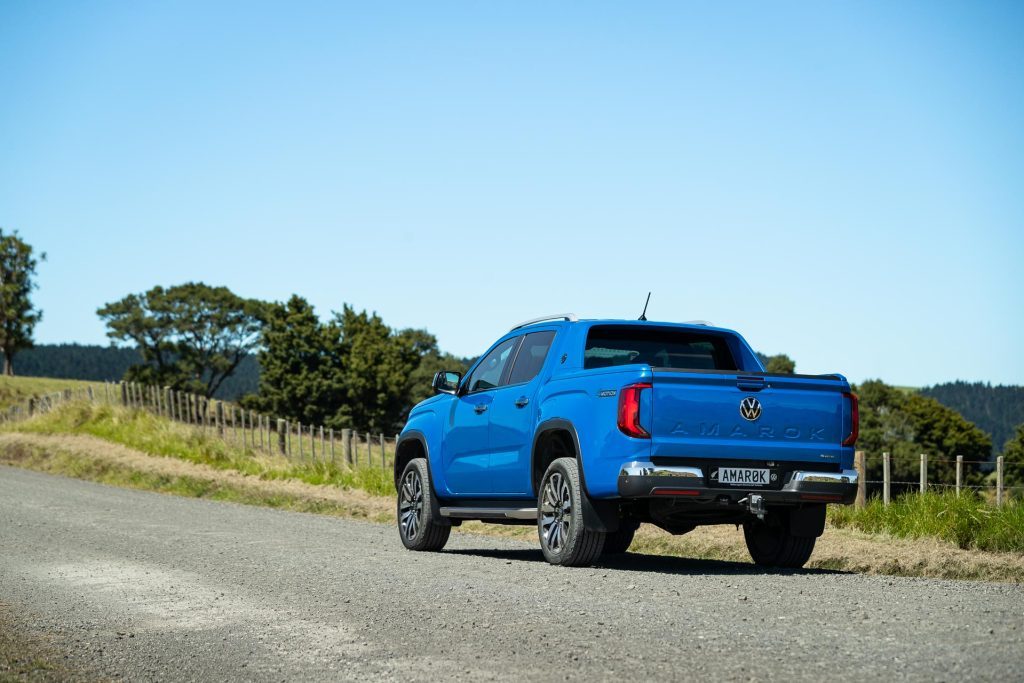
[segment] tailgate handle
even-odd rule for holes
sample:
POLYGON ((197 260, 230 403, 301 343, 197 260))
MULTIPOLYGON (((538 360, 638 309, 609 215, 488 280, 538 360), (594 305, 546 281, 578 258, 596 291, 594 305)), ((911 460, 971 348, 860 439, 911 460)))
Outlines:
POLYGON ((744 391, 759 391, 763 389, 767 386, 764 378, 755 376, 739 376, 737 379, 737 387, 744 391))

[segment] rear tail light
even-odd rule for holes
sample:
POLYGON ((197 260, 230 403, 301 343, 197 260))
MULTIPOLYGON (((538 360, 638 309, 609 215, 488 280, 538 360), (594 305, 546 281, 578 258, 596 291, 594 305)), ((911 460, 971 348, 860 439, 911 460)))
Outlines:
POLYGON ((842 395, 849 401, 850 431, 848 435, 842 442, 842 446, 854 446, 859 436, 859 404, 857 394, 847 392, 842 395))
POLYGON ((618 429, 628 436, 636 438, 650 438, 650 433, 640 424, 640 402, 642 390, 652 388, 651 383, 638 383, 624 387, 620 392, 618 408, 618 429))

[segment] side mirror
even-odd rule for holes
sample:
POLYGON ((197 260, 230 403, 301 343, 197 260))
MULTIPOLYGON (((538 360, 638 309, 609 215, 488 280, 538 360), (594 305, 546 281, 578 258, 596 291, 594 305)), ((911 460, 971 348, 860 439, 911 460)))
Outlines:
POLYGON ((461 373, 446 371, 439 371, 434 376, 432 383, 432 388, 438 393, 455 394, 462 377, 461 373))

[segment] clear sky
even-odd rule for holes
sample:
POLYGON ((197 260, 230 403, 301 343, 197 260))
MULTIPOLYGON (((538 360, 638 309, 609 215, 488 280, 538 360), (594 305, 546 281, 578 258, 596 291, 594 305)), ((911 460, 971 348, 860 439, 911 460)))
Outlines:
POLYGON ((95 309, 130 292, 193 280, 228 286, 241 295, 280 301, 298 292, 326 315, 346 302, 379 312, 392 327, 427 327, 451 353, 476 355, 515 322, 549 312, 574 311, 585 317, 636 317, 651 289, 650 319, 705 319, 740 330, 759 351, 789 353, 803 372, 842 372, 857 381, 871 377, 914 386, 958 379, 1024 384, 1024 2, 621 3, 0 2, 0 223, 50 255, 39 268, 40 342, 106 343, 95 309))

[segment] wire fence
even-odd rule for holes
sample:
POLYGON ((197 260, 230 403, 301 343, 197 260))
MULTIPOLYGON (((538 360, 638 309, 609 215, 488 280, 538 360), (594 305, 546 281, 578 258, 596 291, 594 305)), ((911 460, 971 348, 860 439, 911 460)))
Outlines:
POLYGON ((394 465, 397 437, 345 429, 336 429, 279 418, 243 408, 235 404, 173 389, 128 382, 104 382, 101 390, 94 386, 71 389, 32 397, 0 413, 0 420, 7 422, 23 421, 37 415, 49 413, 61 405, 76 401, 105 405, 115 405, 140 410, 195 428, 206 436, 219 438, 227 444, 267 456, 276 456, 303 462, 320 462, 388 468, 394 465))
MULTIPOLYGON (((953 490, 958 496, 961 491, 973 491, 993 499, 996 506, 1001 506, 1009 495, 1022 495, 1024 485, 1006 485, 1006 471, 1024 475, 1024 463, 1007 463, 1002 455, 993 460, 968 460, 959 455, 952 457, 931 457, 923 452, 917 456, 903 455, 896 456, 886 452, 874 456, 861 450, 855 453, 855 466, 859 474, 856 504, 861 507, 866 503, 867 487, 881 488, 880 494, 884 504, 889 505, 893 486, 904 491, 916 489, 922 494, 930 489, 953 490), (994 472, 986 476, 992 483, 967 483, 967 466, 974 466, 975 475, 994 468, 994 472), (901 464, 900 471, 905 473, 917 468, 918 480, 894 479, 891 474, 897 462, 901 464), (882 479, 868 479, 869 463, 873 461, 876 467, 880 459, 882 467, 882 479), (943 468, 947 477, 952 477, 951 481, 938 478, 938 472, 931 467, 936 465, 952 465, 952 468, 943 468)), ((1019 481, 1024 477, 1012 476, 1011 481, 1019 481)))

